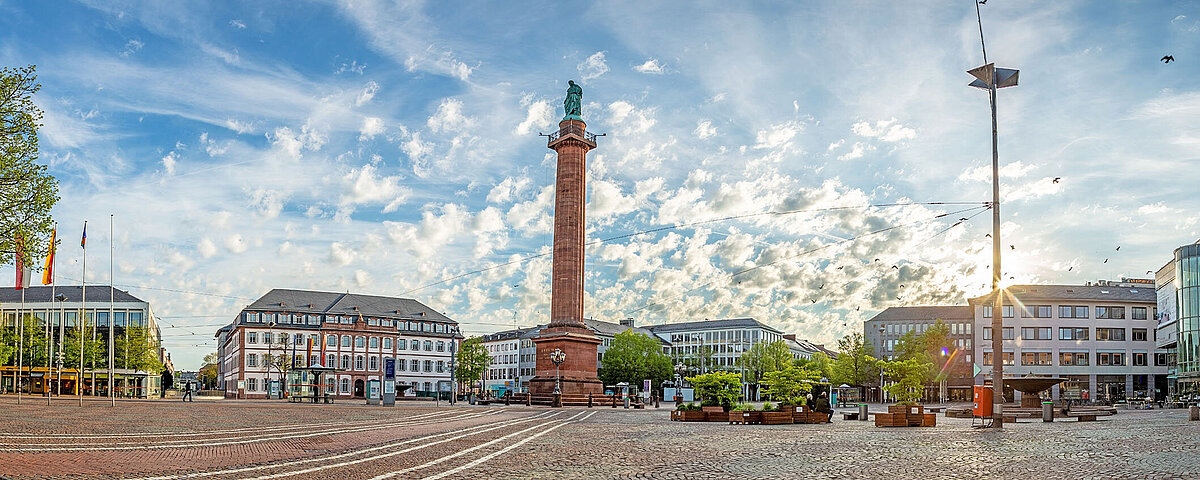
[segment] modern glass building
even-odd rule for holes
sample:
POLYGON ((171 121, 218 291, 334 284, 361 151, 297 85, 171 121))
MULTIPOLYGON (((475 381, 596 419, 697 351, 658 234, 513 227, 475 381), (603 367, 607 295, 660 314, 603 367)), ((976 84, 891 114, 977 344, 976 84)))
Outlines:
POLYGON ((1176 378, 1178 396, 1186 398, 1200 398, 1200 243, 1180 247, 1174 251, 1177 322, 1177 369, 1176 378))

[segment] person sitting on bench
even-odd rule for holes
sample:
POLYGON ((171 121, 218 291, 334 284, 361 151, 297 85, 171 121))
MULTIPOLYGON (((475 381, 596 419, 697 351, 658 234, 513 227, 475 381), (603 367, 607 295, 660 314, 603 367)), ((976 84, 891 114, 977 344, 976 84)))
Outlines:
POLYGON ((827 414, 827 423, 831 423, 831 420, 834 413, 826 393, 822 392, 816 400, 813 410, 827 414))

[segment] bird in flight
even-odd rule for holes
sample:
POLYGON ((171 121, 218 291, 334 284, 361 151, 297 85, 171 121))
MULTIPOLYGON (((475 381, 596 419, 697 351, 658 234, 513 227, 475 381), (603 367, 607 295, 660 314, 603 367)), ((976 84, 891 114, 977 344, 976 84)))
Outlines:
POLYGON ((993 236, 989 233, 985 235, 986 238, 990 238, 993 236))
POLYGON ((810 299, 811 301, 811 303, 815 304, 816 302, 816 300, 814 299, 810 299))
POLYGON ((980 0, 977 2, 981 5, 985 5, 987 2, 987 0, 980 0))
POLYGON ((1073 266, 1071 267, 1069 267, 1068 272, 1072 271, 1073 270, 1073 266))
POLYGON ((1121 247, 1119 246, 1114 250, 1119 251, 1121 247))
POLYGON ((826 284, 822 283, 819 288, 819 289, 823 289, 825 285, 826 284))
POLYGON ((1153 272, 1152 270, 1149 270, 1145 273, 1150 274, 1154 273, 1153 272))
POLYGON ((1015 250, 1015 245, 1010 245, 1010 249, 1013 250, 1015 250))
POLYGON ((898 266, 894 265, 890 268, 895 269, 899 270, 898 269, 898 266))
POLYGON ((1102 262, 1106 264, 1107 263, 1109 259, 1106 258, 1106 259, 1102 262))
POLYGON ((856 305, 855 311, 859 311, 861 307, 857 306, 856 305))
POLYGON ((840 270, 844 269, 844 266, 841 266, 837 267, 838 270, 840 270))
POLYGON ((1055 177, 1052 181, 1052 183, 1056 184, 1060 183, 1061 177, 1055 177))
POLYGON ((1169 55, 1163 57, 1159 60, 1165 63, 1170 63, 1170 62, 1175 60, 1173 56, 1169 55))

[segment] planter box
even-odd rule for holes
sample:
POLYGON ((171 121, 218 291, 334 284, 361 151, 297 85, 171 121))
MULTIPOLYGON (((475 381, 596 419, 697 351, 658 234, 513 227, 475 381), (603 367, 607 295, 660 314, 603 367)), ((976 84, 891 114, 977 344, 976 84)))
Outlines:
POLYGON ((875 425, 878 427, 898 427, 907 426, 907 417, 903 415, 890 413, 880 413, 875 415, 875 425))
POLYGON ((922 427, 936 427, 936 414, 922 414, 922 421, 920 425, 922 427))
POLYGON ((701 411, 676 411, 680 414, 679 421, 692 422, 701 422, 706 420, 706 416, 705 412, 701 411))
POLYGON ((762 424, 762 411, 733 411, 728 413, 728 417, 730 424, 762 424))
POLYGON ((678 410, 672 410, 670 416, 670 420, 673 421, 680 421, 682 412, 678 410))
POLYGON ((922 405, 909 406, 899 405, 888 405, 888 413, 892 414, 913 415, 922 415, 925 413, 922 405))
POLYGON ((788 424, 792 424, 792 412, 784 411, 775 411, 771 412, 762 412, 762 423, 767 425, 788 424))
POLYGON ((728 421, 728 415, 722 407, 718 406, 705 406, 700 409, 704 415, 703 421, 716 422, 724 422, 728 421))

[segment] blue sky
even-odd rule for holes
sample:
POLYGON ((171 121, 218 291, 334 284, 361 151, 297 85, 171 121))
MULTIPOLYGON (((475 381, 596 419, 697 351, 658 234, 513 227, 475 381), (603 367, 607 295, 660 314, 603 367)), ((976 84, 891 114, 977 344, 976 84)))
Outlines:
MULTIPOLYGON (((84 219, 90 221, 89 283, 108 281, 108 214, 115 215, 116 283, 154 304, 176 363, 191 369, 213 348, 212 331, 272 287, 306 288, 413 297, 449 314, 471 335, 547 321, 550 257, 540 257, 420 290, 428 283, 549 250, 553 203, 553 157, 538 133, 555 129, 568 79, 584 87, 583 115, 592 132, 608 134, 589 155, 589 239, 601 239, 670 225, 752 213, 844 207, 836 210, 750 217, 640 235, 588 247, 586 315, 610 321, 634 315, 642 324, 749 315, 818 342, 830 343, 887 306, 954 303, 985 292, 989 277, 990 217, 986 212, 948 229, 977 210, 930 219, 968 206, 876 204, 988 201, 991 193, 987 94, 967 87, 967 70, 983 63, 972 2, 690 2, 509 3, 495 2, 0 2, 0 60, 5 65, 37 64, 42 88, 42 158, 60 180, 62 199, 54 211, 63 238, 77 237, 84 219), (905 227, 862 238, 862 234, 897 224, 905 227)), ((1021 85, 999 92, 1005 270, 1008 282, 1072 283, 1145 274, 1166 263, 1174 247, 1197 240, 1200 92, 1196 87, 1200 12, 1192 2, 1044 2, 993 0, 982 7, 990 61, 1021 70, 1021 85)), ((81 251, 65 248, 59 278, 79 279, 81 251)))

